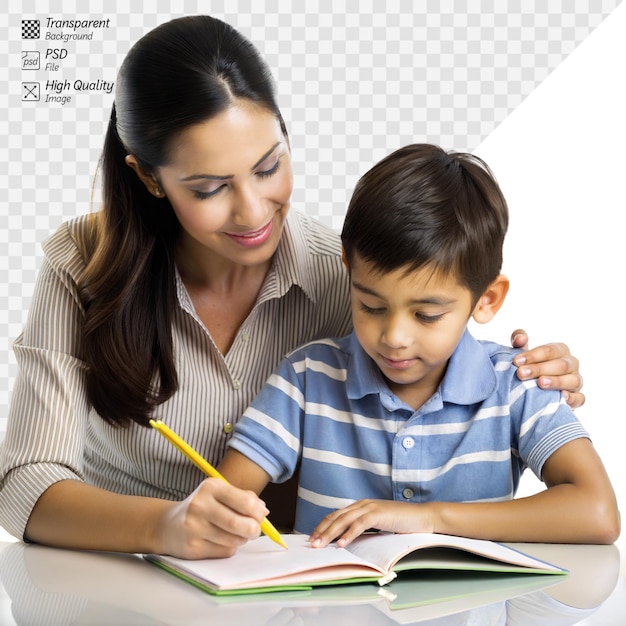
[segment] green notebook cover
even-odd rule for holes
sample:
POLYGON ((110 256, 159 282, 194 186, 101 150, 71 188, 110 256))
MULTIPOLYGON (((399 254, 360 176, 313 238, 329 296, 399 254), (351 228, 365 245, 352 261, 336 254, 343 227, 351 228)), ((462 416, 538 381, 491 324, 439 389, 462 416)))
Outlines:
POLYGON ((217 595, 255 594, 289 590, 300 591, 320 586, 365 583, 388 584, 401 572, 425 570, 434 571, 496 572, 500 574, 565 574, 564 570, 499 543, 444 535, 416 533, 406 534, 377 533, 361 536, 345 549, 333 545, 320 549, 311 547, 305 535, 282 535, 290 549, 284 550, 264 536, 249 542, 230 558, 192 561, 157 555, 143 555, 148 561, 210 593, 217 595))

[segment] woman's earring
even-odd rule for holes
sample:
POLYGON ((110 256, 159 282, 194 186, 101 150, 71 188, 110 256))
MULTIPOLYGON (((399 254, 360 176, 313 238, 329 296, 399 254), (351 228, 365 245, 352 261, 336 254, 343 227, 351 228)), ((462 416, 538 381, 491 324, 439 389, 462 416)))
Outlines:
POLYGON ((158 186, 154 191, 154 195, 157 197, 161 197, 162 195, 162 191, 158 186))

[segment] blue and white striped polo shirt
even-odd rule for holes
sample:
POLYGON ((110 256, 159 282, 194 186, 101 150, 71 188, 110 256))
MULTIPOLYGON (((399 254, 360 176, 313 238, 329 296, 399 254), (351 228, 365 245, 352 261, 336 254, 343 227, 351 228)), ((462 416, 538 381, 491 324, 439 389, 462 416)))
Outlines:
POLYGON ((284 359, 237 425, 229 444, 259 465, 278 483, 290 477, 300 459, 301 466, 295 531, 309 534, 326 514, 360 499, 369 498, 412 502, 439 501, 505 501, 513 498, 523 471, 527 466, 540 478, 544 462, 560 445, 588 435, 558 392, 540 390, 534 381, 519 381, 511 360, 519 350, 487 342, 478 342, 466 331, 449 363, 447 372, 436 393, 416 412, 391 392, 379 370, 359 345, 354 333, 341 339, 316 341, 300 348, 284 359))

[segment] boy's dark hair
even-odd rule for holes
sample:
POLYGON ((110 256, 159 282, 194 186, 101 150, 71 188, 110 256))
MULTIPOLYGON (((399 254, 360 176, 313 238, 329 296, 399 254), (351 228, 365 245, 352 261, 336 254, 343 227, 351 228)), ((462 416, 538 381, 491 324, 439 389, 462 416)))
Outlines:
POLYGON ((508 208, 503 195, 489 167, 478 157, 465 153, 447 152, 437 146, 428 144, 414 144, 399 149, 382 160, 366 173, 357 184, 349 205, 342 232, 342 241, 348 263, 352 262, 356 253, 383 273, 406 266, 408 271, 428 266, 437 272, 453 273, 459 282, 468 288, 476 301, 501 271, 503 243, 508 224, 508 208))

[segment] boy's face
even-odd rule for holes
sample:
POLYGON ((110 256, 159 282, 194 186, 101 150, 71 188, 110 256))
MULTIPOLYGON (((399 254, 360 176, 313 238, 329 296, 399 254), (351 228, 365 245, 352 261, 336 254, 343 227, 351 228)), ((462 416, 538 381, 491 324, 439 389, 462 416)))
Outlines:
POLYGON ((408 272, 406 266, 385 274, 374 270, 373 265, 356 255, 350 267, 352 315, 357 338, 365 351, 374 361, 385 377, 392 391, 411 406, 418 407, 434 393, 444 374, 448 360, 462 337, 472 312, 472 296, 467 288, 459 284, 453 276, 444 276, 427 267, 408 272))

